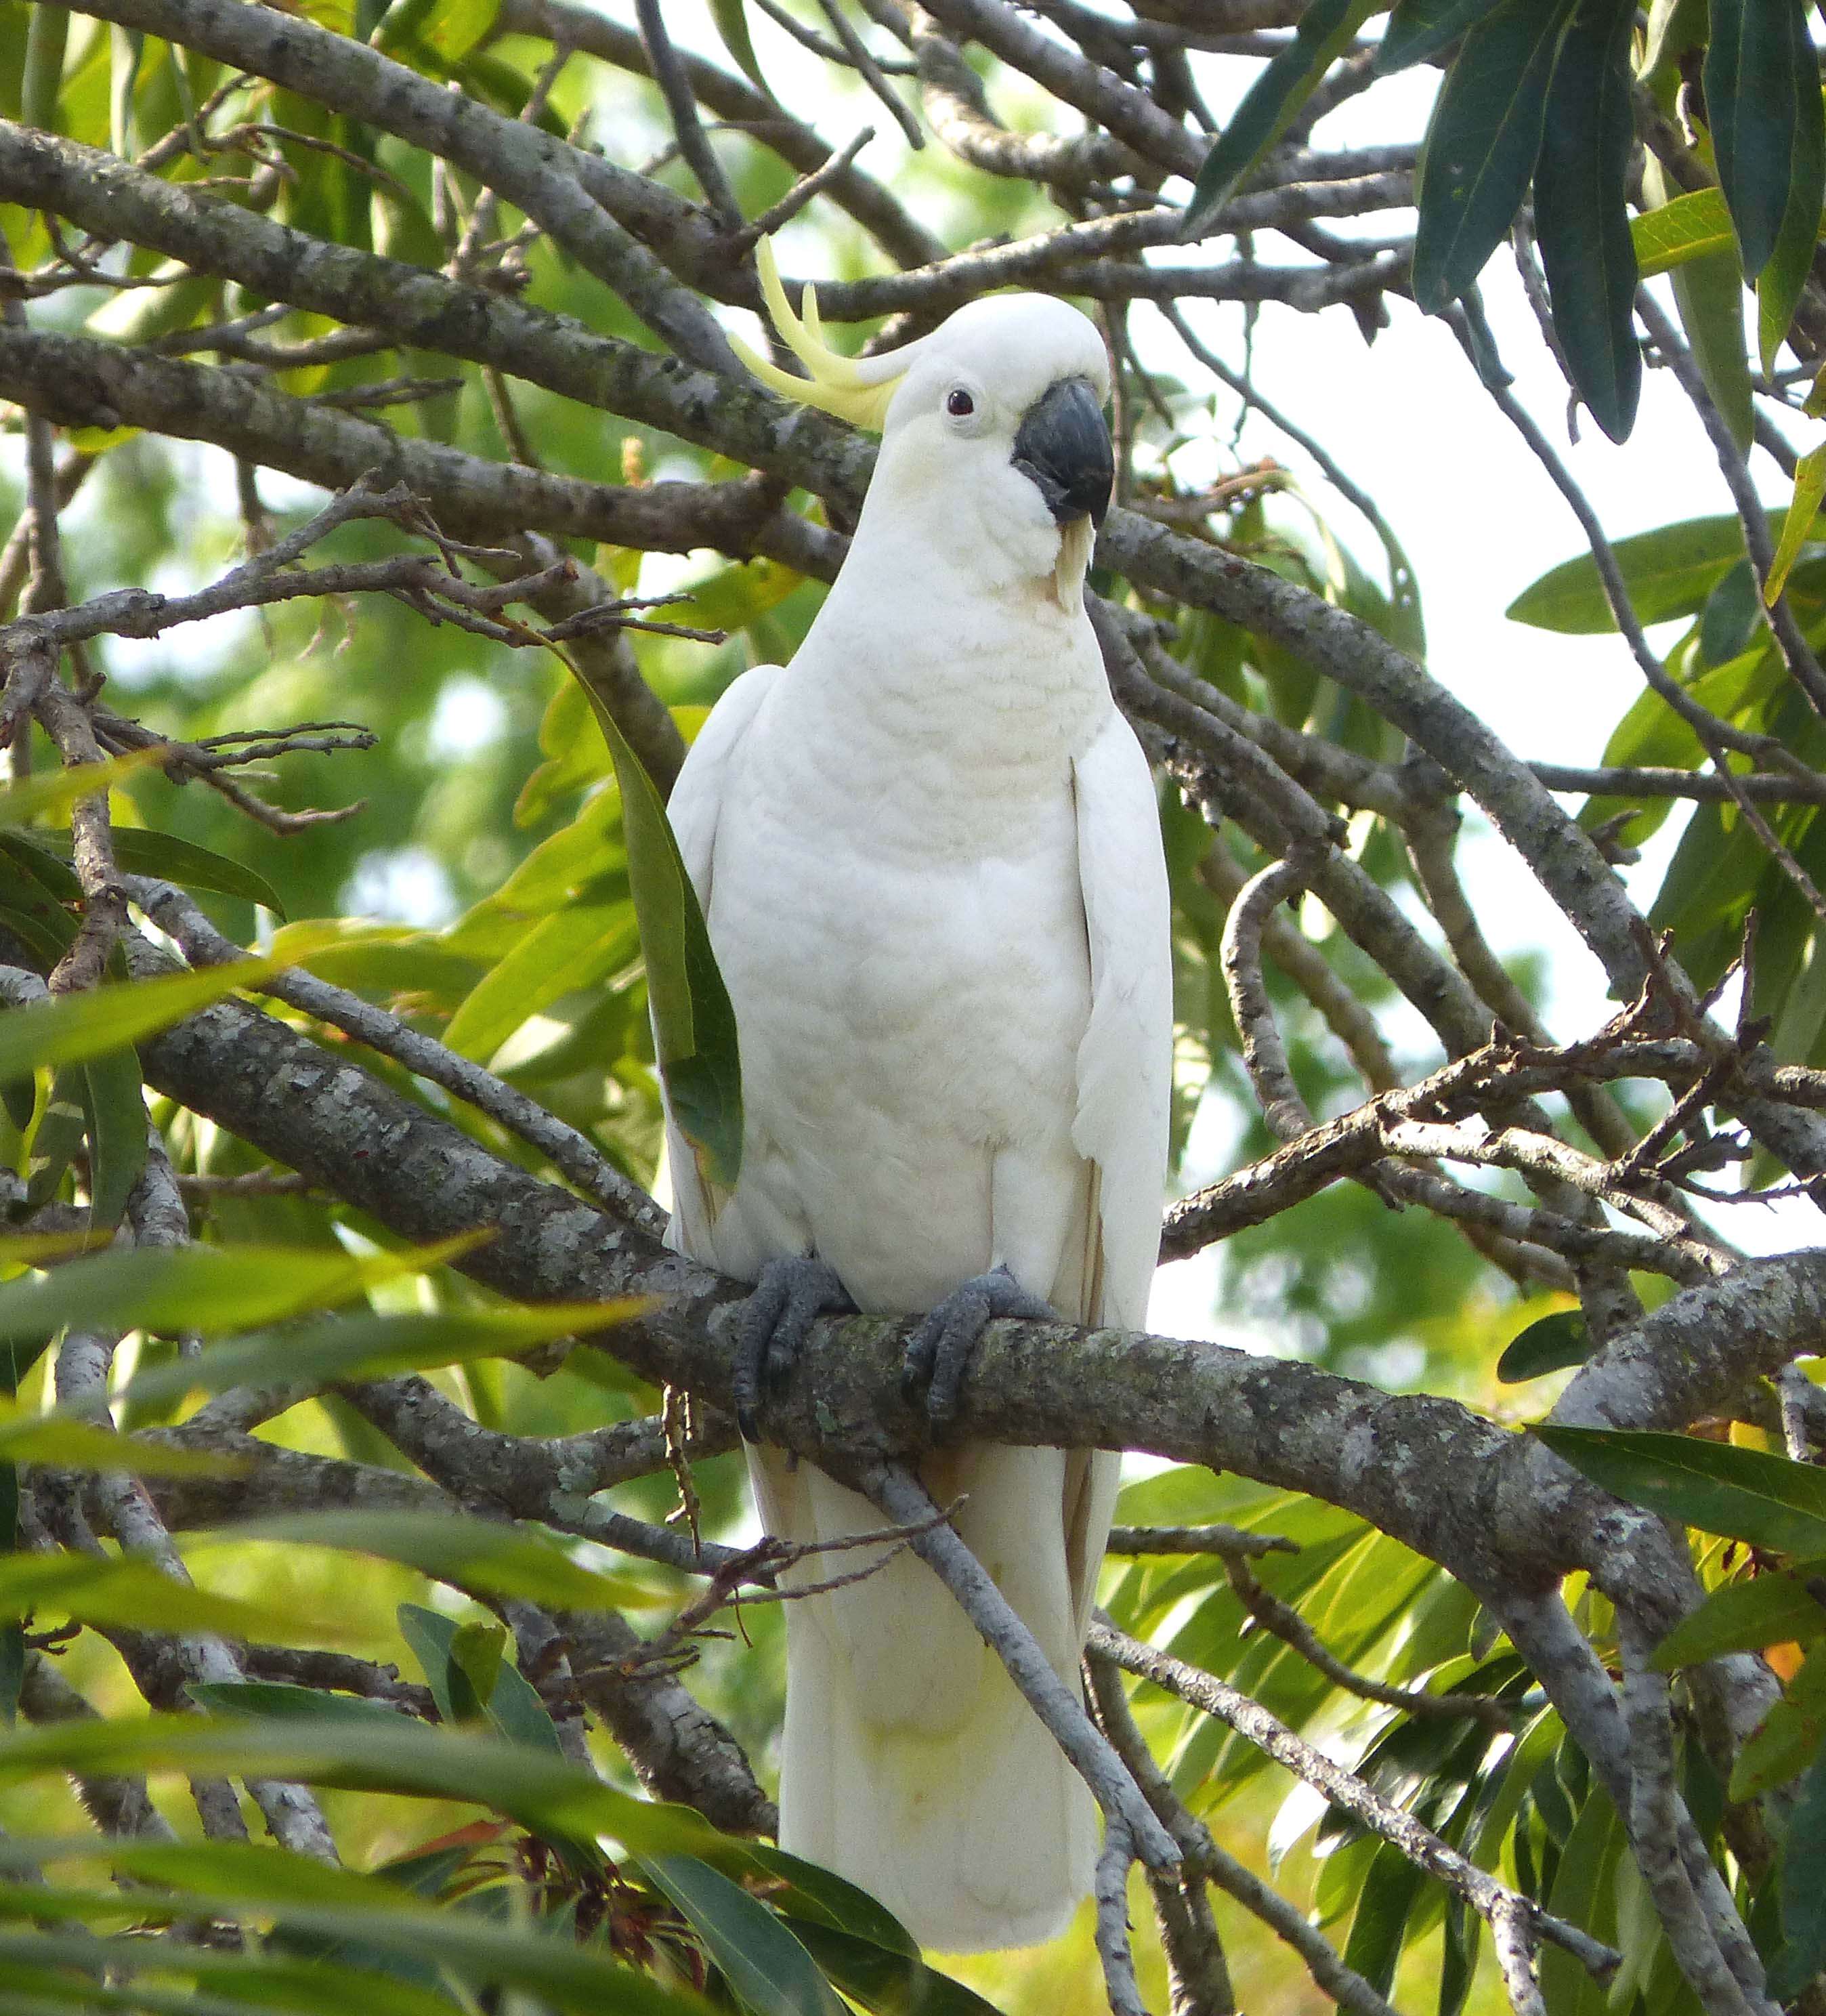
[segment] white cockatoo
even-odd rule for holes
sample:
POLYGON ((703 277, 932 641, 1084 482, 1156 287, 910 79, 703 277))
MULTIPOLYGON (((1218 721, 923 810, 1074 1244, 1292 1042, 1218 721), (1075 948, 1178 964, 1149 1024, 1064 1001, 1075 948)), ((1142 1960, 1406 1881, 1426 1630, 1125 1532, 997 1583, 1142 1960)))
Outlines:
MULTIPOLYGON (((1145 758, 1112 700, 1084 601, 1084 574, 1112 485, 1106 357, 1094 324, 1057 299, 1016 294, 973 301, 921 340, 867 361, 839 358, 791 312, 764 246, 763 281, 779 329, 812 374, 803 380, 746 356, 774 389, 881 431, 882 443, 847 560, 792 663, 749 670, 725 692, 689 751, 669 809, 736 1015, 746 1114, 742 1160, 732 1193, 710 1188, 674 1129, 674 1245, 759 1287, 743 1312, 736 1387, 749 1443, 759 1397, 821 1309, 929 1313, 908 1358, 939 1424, 954 1413, 972 1345, 992 1315, 1057 1315, 1082 1323, 1138 1327, 1156 1262, 1166 1154, 1171 1026, 1168 895, 1156 801, 1145 758)), ((788 1693, 781 1775, 781 1843, 872 1890, 927 1946, 958 1951, 1030 1944, 1057 1934, 1093 1881, 1096 1813, 1083 1782, 931 1569, 905 1551, 868 1579, 788 1607, 788 1693)), ((970 1444, 926 1457, 922 1478, 1020 1615, 1062 1676, 1074 1687, 1120 1461, 1110 1453, 970 1444)), ((750 1475, 766 1528, 795 1542, 879 1530, 879 1514, 812 1467, 751 1445, 750 1475)))

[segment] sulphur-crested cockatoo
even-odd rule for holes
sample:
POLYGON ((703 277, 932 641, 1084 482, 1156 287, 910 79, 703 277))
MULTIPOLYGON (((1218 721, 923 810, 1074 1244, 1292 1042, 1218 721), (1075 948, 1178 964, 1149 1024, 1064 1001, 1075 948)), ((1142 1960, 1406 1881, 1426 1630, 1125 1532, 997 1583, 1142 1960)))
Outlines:
MULTIPOLYGON (((939 1422, 955 1409, 972 1345, 990 1316, 1051 1314, 1088 1323, 1138 1326, 1156 1262, 1165 1171, 1171 1035, 1168 901, 1156 801, 1142 751, 1113 704, 1084 602, 1084 573, 1112 484, 1105 352, 1092 323, 1056 299, 1015 295, 976 301, 925 337, 872 360, 844 360, 793 316, 763 247, 769 305, 810 379, 746 359, 776 391, 882 431, 882 445, 847 559, 792 663, 750 669, 726 691, 691 749, 669 806, 738 1022, 746 1131, 734 1191, 710 1190, 674 1130, 674 1244, 759 1287, 745 1310, 737 1383, 749 1441, 763 1380, 780 1376, 820 1309, 929 1313, 908 1359, 939 1422)), ((781 1842, 871 1889, 929 1946, 976 1949, 1032 1943, 1059 1931, 1094 1876, 1096 1815, 1085 1786, 930 1568, 906 1552, 865 1581, 789 1605, 781 1842)), ((1006 1597, 1073 1687, 1117 1483, 1118 1457, 1099 1452, 962 1445, 925 1459, 922 1479, 1006 1597)), ((811 1467, 754 1446, 750 1472, 765 1527, 795 1542, 879 1529, 874 1508, 811 1467)))

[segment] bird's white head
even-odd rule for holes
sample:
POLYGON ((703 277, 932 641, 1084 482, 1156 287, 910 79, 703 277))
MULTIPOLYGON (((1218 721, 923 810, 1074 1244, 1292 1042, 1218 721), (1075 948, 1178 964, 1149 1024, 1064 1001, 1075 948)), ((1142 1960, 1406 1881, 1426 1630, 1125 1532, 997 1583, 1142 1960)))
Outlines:
POLYGON ((1113 482, 1112 447, 1101 411, 1110 390, 1108 358, 1096 326, 1069 304, 1046 295, 1016 294, 985 297, 962 306, 927 336, 874 358, 846 358, 824 344, 814 291, 807 288, 803 322, 788 304, 768 243, 757 247, 757 268, 776 326, 811 375, 797 379, 735 344, 746 366, 775 391, 882 434, 882 448, 870 488, 870 506, 889 505, 903 537, 913 536, 1010 579, 1051 578, 1053 591, 1068 612, 1080 608, 1084 576, 1113 482))

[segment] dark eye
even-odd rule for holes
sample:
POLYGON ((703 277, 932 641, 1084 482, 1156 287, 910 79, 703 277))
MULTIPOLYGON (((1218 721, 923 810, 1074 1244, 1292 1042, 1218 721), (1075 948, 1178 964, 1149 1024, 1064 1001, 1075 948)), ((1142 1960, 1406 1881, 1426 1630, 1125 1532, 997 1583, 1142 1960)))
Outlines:
POLYGON ((954 389, 948 395, 946 404, 947 412, 953 417, 962 417, 970 416, 975 410, 974 401, 971 395, 964 389, 954 389))

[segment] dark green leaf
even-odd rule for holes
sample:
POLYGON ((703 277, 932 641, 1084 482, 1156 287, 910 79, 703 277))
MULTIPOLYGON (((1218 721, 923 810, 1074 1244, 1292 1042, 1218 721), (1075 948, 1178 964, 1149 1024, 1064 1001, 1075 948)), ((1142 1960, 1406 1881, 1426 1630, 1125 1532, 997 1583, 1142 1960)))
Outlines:
POLYGON ((1380 1993, 1387 1993, 1400 1956, 1407 1920, 1420 1895, 1424 1874, 1418 1867, 1389 1842, 1378 1846, 1364 1881, 1344 1957, 1346 1964, 1363 1975, 1380 1993))
POLYGON ((1211 148, 1199 171, 1182 234, 1188 240, 1204 236, 1232 192, 1290 122, 1364 21, 1378 9, 1374 0, 1310 0, 1299 17, 1294 38, 1263 69, 1211 148))
POLYGON ((280 1721, 312 1721, 390 1730, 400 1723, 401 1713, 381 1702, 286 1683, 240 1681, 189 1683, 185 1691, 205 1710, 265 1717, 280 1721))
POLYGON ((843 2007, 807 1951, 779 1918, 717 1870, 690 1856, 668 1856, 642 1859, 642 1865, 656 1884, 690 1922, 739 2000, 755 2016, 843 2016, 843 2007))
POLYGON ((1789 1820, 1783 1859, 1781 1895, 1781 1925, 1787 1944, 1770 1975, 1770 1991, 1785 2001, 1799 1996, 1811 1978, 1826 1967, 1826 1885, 1819 1879, 1826 1866, 1826 1755, 1813 1762, 1803 1782, 1789 1820))
POLYGON ((341 1509, 275 1514, 215 1531, 211 1537, 221 1543, 271 1539, 351 1550, 397 1561, 463 1589, 577 1610, 613 1610, 652 1604, 657 1598, 640 1583, 595 1571, 572 1559, 558 1542, 536 1527, 445 1513, 341 1509))
POLYGON ((1712 0, 1710 35, 1702 77, 1720 182, 1737 231, 1745 271, 1752 279, 1760 274, 1774 252, 1791 201, 1810 205, 1810 229, 1817 229, 1822 196, 1820 81, 1801 0, 1712 0))
POLYGON ((512 1665, 498 1658, 487 1691, 479 1689, 474 1674, 457 1657, 462 1628, 455 1619, 415 1604, 401 1604, 397 1614, 400 1629, 419 1661, 441 1716, 449 1723, 482 1720, 511 1741, 530 1744, 560 1757, 563 1753, 553 1723, 537 1692, 512 1665))
MULTIPOLYGON (((1714 668, 1742 654, 1750 644, 1762 620, 1762 598, 1753 571, 1747 559, 1727 572, 1707 599, 1701 616, 1699 656, 1707 668, 1714 668)), ((1803 522, 1811 523, 1811 513, 1803 522)))
POLYGON ((1810 88, 1803 81, 1798 90, 1790 177, 1781 221, 1771 255, 1756 279, 1760 352, 1765 372, 1772 372, 1810 272, 1822 226, 1821 205, 1826 189, 1826 115, 1816 74, 1816 59, 1803 18, 1796 18, 1793 29, 1799 42, 1794 60, 1814 82, 1810 88))
POLYGON ((1504 1384, 1520 1383, 1584 1361, 1594 1347, 1583 1315, 1576 1309, 1556 1312, 1527 1326, 1507 1346, 1497 1362, 1497 1378, 1504 1384))
POLYGON ((1706 1532, 1733 1536, 1763 1547, 1808 1557, 1826 1554, 1826 1472, 1760 1451, 1673 1434, 1549 1427, 1533 1431, 1547 1446, 1593 1481, 1619 1496, 1706 1532))
POLYGON ((1387 74, 1431 58, 1493 12, 1500 0, 1399 0, 1374 60, 1378 73, 1387 74))
POLYGON ((1826 1737, 1826 1655, 1810 1655, 1785 1685, 1784 1692, 1738 1751, 1730 1778, 1728 1796, 1737 1803, 1755 1798, 1784 1784, 1807 1768, 1821 1752, 1823 1736, 1826 1737))
MULTIPOLYGON (((1685 520, 1616 541, 1613 549, 1638 618, 1646 625, 1698 612, 1724 575, 1745 556, 1742 527, 1734 514, 1685 520)), ((1552 568, 1519 595, 1504 612, 1511 620, 1565 634, 1597 634, 1616 629, 1593 560, 1585 553, 1552 568)))
POLYGON ((647 977, 660 1069, 674 1118, 710 1181, 725 1189, 734 1187, 739 1171, 742 1143, 742 1112, 735 1017, 717 964, 700 905, 685 868, 660 795, 612 715, 591 695, 613 758, 621 796, 629 871, 647 977))
POLYGON ((141 1089, 141 1076, 137 1053, 128 1049, 110 1052, 76 1067, 89 1147, 92 1223, 99 1229, 116 1226, 145 1166, 148 1150, 148 1122, 141 1089))
POLYGON ((1411 269, 1414 299, 1428 312, 1440 312, 1472 285, 1508 229, 1537 165, 1550 77, 1575 0, 1506 0, 1469 32, 1441 90, 1429 126, 1417 181, 1418 218, 1411 269))
POLYGON ((1817 1561, 1719 1588, 1661 1640, 1651 1664, 1655 1670, 1667 1672, 1732 1652, 1756 1651, 1777 1643, 1806 1640, 1826 1630, 1826 1605, 1809 1589, 1810 1582, 1826 1588, 1826 1561, 1817 1561))
POLYGON ((1620 442, 1632 428, 1641 386, 1641 361, 1633 325, 1637 269, 1626 208, 1627 175, 1635 139, 1629 59, 1636 11, 1631 0, 1579 0, 1552 70, 1534 182, 1536 229, 1552 301, 1553 319, 1575 387, 1605 434, 1620 442))
POLYGON ((997 2016, 994 2007, 962 1984, 928 1967, 918 1958, 892 1950, 854 1934, 795 1917, 793 1931, 830 1981, 875 2016, 997 2016))
MULTIPOLYGON (((286 913, 282 901, 268 880, 244 865, 178 837, 148 829, 117 826, 112 835, 117 862, 127 873, 161 878, 189 887, 240 898, 264 907, 283 921, 286 913)), ((32 839, 55 844, 65 859, 70 858, 70 841, 66 831, 34 833, 32 839)))

